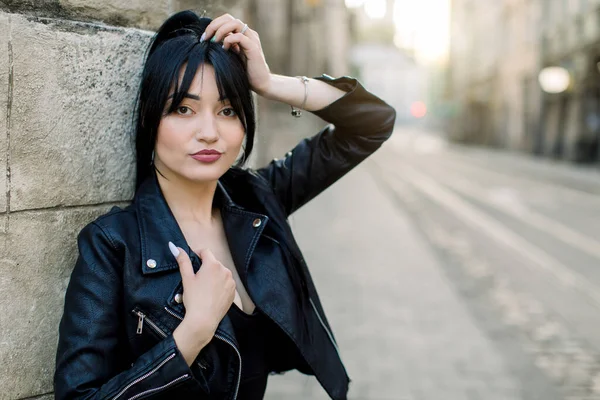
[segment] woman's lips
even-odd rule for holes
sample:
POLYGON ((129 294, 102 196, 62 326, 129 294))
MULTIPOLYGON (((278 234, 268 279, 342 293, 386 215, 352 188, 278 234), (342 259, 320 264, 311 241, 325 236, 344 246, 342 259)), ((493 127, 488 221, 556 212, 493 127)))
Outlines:
POLYGON ((191 155, 191 157, 201 162, 207 163, 211 163, 216 161, 220 158, 222 154, 220 153, 214 152, 208 153, 204 153, 200 152, 202 153, 198 153, 191 155))

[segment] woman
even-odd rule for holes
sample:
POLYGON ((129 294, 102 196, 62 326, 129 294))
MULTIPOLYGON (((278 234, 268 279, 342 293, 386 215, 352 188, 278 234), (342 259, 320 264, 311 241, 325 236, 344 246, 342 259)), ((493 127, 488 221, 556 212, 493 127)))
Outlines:
POLYGON ((148 53, 141 81, 136 134, 137 169, 136 194, 132 204, 124 209, 116 207, 85 227, 78 236, 79 254, 66 294, 64 312, 60 325, 54 385, 57 399, 137 399, 141 398, 198 399, 263 399, 269 373, 296 369, 316 377, 332 399, 346 399, 349 380, 338 353, 338 349, 306 265, 287 223, 287 217, 373 153, 391 134, 396 112, 350 77, 295 78, 271 74, 263 56, 258 34, 244 23, 226 14, 212 21, 187 11, 171 16, 158 31, 148 53), (313 112, 332 124, 295 147, 286 157, 257 170, 240 168, 251 153, 255 128, 252 92, 287 104, 313 112))

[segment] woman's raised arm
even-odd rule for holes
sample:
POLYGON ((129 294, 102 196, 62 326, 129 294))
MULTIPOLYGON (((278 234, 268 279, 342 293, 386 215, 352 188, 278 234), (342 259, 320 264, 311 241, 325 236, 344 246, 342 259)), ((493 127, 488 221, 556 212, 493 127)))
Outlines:
MULTIPOLYGON (((267 166, 256 171, 269 183, 288 215, 292 213, 324 190, 378 149, 392 133, 396 114, 394 109, 378 97, 368 91, 355 78, 343 77, 337 79, 324 75, 313 79, 320 89, 323 85, 331 86, 336 90, 346 92, 343 96, 322 108, 312 112, 330 124, 314 136, 303 140, 282 159, 275 159, 267 166)), ((319 90, 317 98, 312 102, 307 101, 311 109, 319 104, 327 103, 329 96, 333 96, 333 91, 319 90)), ((314 94, 310 91, 309 100, 314 94)))

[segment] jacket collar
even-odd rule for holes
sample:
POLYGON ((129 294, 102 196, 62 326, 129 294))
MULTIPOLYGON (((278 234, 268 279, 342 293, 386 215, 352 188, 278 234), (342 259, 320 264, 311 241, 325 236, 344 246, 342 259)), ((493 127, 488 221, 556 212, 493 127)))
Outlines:
MULTIPOLYGON (((142 271, 144 275, 166 271, 178 268, 178 264, 168 248, 169 241, 186 251, 196 272, 201 263, 199 258, 188 245, 182 232, 165 199, 157 179, 156 173, 153 169, 150 176, 142 183, 137 191, 133 201, 135 205, 140 229, 142 271)), ((268 220, 267 216, 246 210, 234 202, 222 183, 218 181, 214 202, 220 208, 225 232, 234 263, 240 273, 244 273, 258 239, 268 220)))

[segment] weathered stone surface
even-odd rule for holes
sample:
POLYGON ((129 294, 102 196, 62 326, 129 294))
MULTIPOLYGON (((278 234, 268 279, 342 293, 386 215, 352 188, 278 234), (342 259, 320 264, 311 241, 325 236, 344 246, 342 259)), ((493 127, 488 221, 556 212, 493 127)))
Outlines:
POLYGON ((85 16, 100 20, 111 25, 130 26, 136 26, 148 29, 157 28, 168 16, 171 10, 172 0, 153 0, 151 3, 146 0, 130 0, 126 1, 118 0, 107 0, 91 2, 88 0, 60 0, 58 1, 62 8, 77 16, 85 16))
POLYGON ((25 397, 46 394, 52 391, 52 378, 54 367, 58 325, 62 312, 65 291, 77 254, 76 237, 81 228, 97 216, 107 211, 110 206, 54 211, 28 211, 11 214, 10 233, 0 237, 0 310, 0 363, 3 367, 3 372, 0 376, 0 399, 17 399, 25 397))
MULTIPOLYGON (((4 235, 6 232, 7 214, 5 213, 0 215, 0 250, 4 251, 2 246, 2 242, 1 241, 3 241, 5 236, 4 235)), ((3 252, 4 253, 0 253, 1 254, 7 254, 3 252)))
POLYGON ((240 0, 155 0, 151 1, 141 0, 99 0, 95 1, 81 0, 0 0, 0 10, 16 13, 22 13, 39 17, 60 18, 68 20, 97 21, 105 23, 109 25, 135 27, 155 30, 173 12, 186 9, 191 9, 201 12, 206 9, 207 16, 213 17, 229 11, 238 4, 240 0))
POLYGON ((8 43, 9 21, 7 16, 0 14, 0 49, 5 50, 0 52, 0 213, 6 211, 7 207, 6 187, 7 157, 8 138, 7 127, 7 106, 10 89, 9 82, 10 60, 11 55, 8 43))
POLYGON ((11 32, 19 32, 13 35, 12 42, 14 57, 14 83, 11 119, 11 210, 18 210, 65 205, 91 204, 112 201, 126 200, 132 197, 134 181, 132 127, 133 110, 143 61, 143 53, 150 37, 149 33, 127 29, 108 29, 88 24, 36 22, 17 16, 12 16, 11 32))
POLYGON ((55 398, 54 395, 55 394, 47 394, 45 395, 35 397, 28 400, 53 400, 55 398))
POLYGON ((132 0, 128 1, 116 0, 92 1, 78 0, 0 0, 0 9, 15 13, 21 13, 39 17, 54 18, 61 18, 66 20, 99 21, 110 25, 123 26, 134 26, 142 28, 156 28, 166 18, 171 10, 172 0, 154 0, 150 2, 142 0, 132 0))

